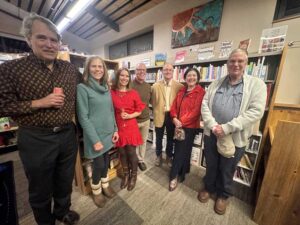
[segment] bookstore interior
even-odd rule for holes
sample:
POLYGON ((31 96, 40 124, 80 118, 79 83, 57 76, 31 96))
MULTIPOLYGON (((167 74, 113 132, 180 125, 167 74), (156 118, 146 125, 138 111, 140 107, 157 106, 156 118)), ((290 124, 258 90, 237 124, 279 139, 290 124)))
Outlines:
MULTIPOLYGON (((235 143, 234 132, 243 133, 243 129, 251 124, 253 128, 245 146, 234 146, 243 147, 244 152, 235 166, 232 181, 233 198, 225 202, 226 213, 218 213, 216 204, 220 196, 212 196, 208 203, 201 202, 200 189, 208 188, 205 178, 209 162, 205 157, 210 148, 206 146, 205 128, 211 122, 203 115, 197 126, 189 158, 190 172, 174 192, 169 185, 170 168, 165 163, 157 165, 156 144, 161 140, 163 161, 168 161, 168 124, 159 137, 155 111, 170 112, 166 106, 154 104, 153 98, 147 102, 149 111, 149 125, 147 129, 145 167, 139 169, 135 188, 130 193, 119 187, 127 175, 119 148, 112 146, 108 152, 108 179, 117 194, 103 207, 98 208, 91 197, 95 192, 93 171, 96 164, 94 159, 85 156, 85 129, 74 107, 73 121, 76 132, 76 157, 71 208, 80 214, 79 224, 158 224, 219 224, 300 225, 300 74, 299 70, 300 48, 300 3, 296 0, 257 0, 249 1, 227 0, 104 0, 64 0, 8 1, 0 0, 0 85, 0 162, 0 224, 40 224, 37 211, 32 212, 33 207, 30 190, 28 195, 29 171, 24 172, 25 161, 19 157, 20 134, 33 124, 27 119, 51 120, 50 111, 42 110, 38 118, 27 116, 40 109, 30 109, 41 88, 27 87, 27 93, 18 82, 26 79, 27 72, 22 75, 21 61, 36 54, 37 49, 47 52, 55 42, 47 34, 61 34, 62 38, 54 57, 70 64, 84 77, 91 66, 87 59, 92 56, 100 56, 107 69, 107 83, 110 87, 116 79, 121 88, 123 68, 129 73, 129 83, 138 80, 139 65, 144 65, 146 69, 144 81, 150 85, 153 93, 156 83, 165 82, 165 95, 173 89, 166 79, 165 65, 172 64, 173 80, 189 88, 189 69, 194 68, 200 76, 197 82, 206 93, 202 102, 209 101, 211 88, 218 80, 225 79, 230 73, 229 65, 233 50, 238 49, 249 56, 242 75, 264 83, 266 92, 265 106, 261 117, 253 122, 250 114, 256 111, 254 104, 260 96, 251 97, 252 89, 246 90, 246 80, 242 80, 242 95, 239 107, 248 93, 252 99, 244 111, 237 112, 230 120, 246 120, 229 134, 235 143), (22 20, 35 13, 53 22, 57 29, 41 20, 49 30, 35 38, 33 29, 21 35, 22 20), (20 103, 20 109, 12 106, 10 101, 20 103), (13 60, 15 68, 7 69, 13 60), (6 114, 15 110, 14 116, 6 114), (23 106, 31 100, 31 105, 23 106), (15 77, 10 77, 13 72, 15 77)), ((235 101, 235 96, 227 90, 226 102, 235 101)), ((129 184, 133 179, 133 164, 129 164, 129 184)), ((115 107, 116 126, 122 136, 117 117, 118 111, 115 107)), ((55 126, 53 132, 59 131, 65 127, 55 126)), ((76 90, 73 97, 65 97, 70 101, 76 98, 76 90)), ((220 101, 215 97, 212 108, 220 101)), ((62 93, 58 89, 47 94, 62 93)), ((66 115, 58 114, 60 122, 66 115)), ((87 105, 93 102, 89 95, 87 105)), ((220 116, 216 111, 210 117, 220 116)), ((113 93, 110 101, 115 104, 113 93)), ((101 177, 103 193, 105 187, 101 177)), ((216 126, 209 133, 214 134, 216 126)), ((65 95, 72 93, 65 90, 65 95)), ((37 124, 48 124, 44 121, 37 124)))

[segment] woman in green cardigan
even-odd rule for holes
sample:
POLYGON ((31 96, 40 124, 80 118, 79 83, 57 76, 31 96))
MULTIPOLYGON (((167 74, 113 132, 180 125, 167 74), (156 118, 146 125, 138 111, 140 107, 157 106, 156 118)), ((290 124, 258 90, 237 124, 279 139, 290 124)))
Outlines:
POLYGON ((79 84, 77 88, 77 111, 78 119, 83 130, 84 146, 84 156, 89 159, 93 159, 92 168, 92 176, 91 185, 94 203, 99 207, 104 207, 106 201, 104 195, 110 198, 114 197, 116 194, 113 189, 109 186, 107 174, 109 163, 109 158, 108 151, 113 147, 115 142, 117 142, 119 137, 115 120, 114 111, 109 88, 107 84, 108 76, 106 65, 102 59, 96 55, 87 59, 83 75, 83 83, 79 84))

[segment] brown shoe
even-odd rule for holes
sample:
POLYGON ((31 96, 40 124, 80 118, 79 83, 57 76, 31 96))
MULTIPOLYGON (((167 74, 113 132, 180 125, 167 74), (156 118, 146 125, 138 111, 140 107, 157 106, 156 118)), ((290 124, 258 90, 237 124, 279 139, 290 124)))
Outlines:
POLYGON ((97 195, 94 195, 93 193, 93 200, 96 206, 100 208, 103 208, 105 206, 106 200, 103 194, 101 193, 97 195))
POLYGON ((223 198, 217 198, 217 199, 214 206, 214 210, 217 214, 222 215, 226 212, 226 208, 228 203, 228 200, 223 198))
POLYGON ((204 189, 198 192, 198 196, 197 197, 200 202, 204 203, 208 202, 208 201, 210 197, 210 193, 204 189))
POLYGON ((130 174, 127 190, 129 191, 133 190, 136 184, 137 178, 137 172, 131 172, 131 176, 130 174))
POLYGON ((169 182, 169 190, 170 192, 174 191, 177 187, 178 181, 177 183, 177 178, 174 179, 169 182))
POLYGON ((157 157, 155 160, 155 166, 160 167, 162 164, 162 155, 158 156, 157 157))
POLYGON ((112 197, 116 196, 116 192, 114 191, 112 187, 108 186, 107 188, 103 188, 102 186, 102 191, 105 196, 109 198, 114 198, 112 197))

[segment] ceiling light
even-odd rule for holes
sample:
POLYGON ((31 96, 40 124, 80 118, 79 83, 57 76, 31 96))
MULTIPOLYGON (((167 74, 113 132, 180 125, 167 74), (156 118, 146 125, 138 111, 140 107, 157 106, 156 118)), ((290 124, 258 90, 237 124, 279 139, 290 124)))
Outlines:
POLYGON ((77 18, 78 16, 84 12, 84 10, 95 0, 78 0, 76 3, 62 20, 58 23, 57 27, 60 32, 61 32, 69 26, 73 20, 77 18))

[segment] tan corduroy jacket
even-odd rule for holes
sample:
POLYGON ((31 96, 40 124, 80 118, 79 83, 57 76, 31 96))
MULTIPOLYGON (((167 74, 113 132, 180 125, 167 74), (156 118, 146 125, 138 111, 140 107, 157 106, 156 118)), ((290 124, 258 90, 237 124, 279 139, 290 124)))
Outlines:
MULTIPOLYGON (((161 80, 152 85, 152 90, 151 103, 153 107, 153 109, 154 123, 155 127, 162 127, 164 122, 165 112, 165 107, 166 97, 164 85, 164 80, 161 80)), ((173 79, 171 85, 170 102, 171 106, 178 92, 183 86, 182 84, 174 80, 173 79)))

